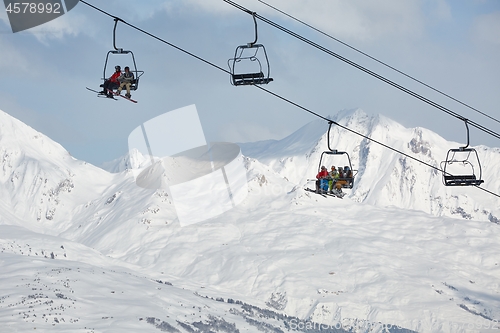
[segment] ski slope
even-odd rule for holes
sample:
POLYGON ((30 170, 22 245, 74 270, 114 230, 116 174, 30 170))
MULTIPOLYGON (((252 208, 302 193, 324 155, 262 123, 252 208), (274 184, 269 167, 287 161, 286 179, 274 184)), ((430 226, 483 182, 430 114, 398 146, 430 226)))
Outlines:
MULTIPOLYGON (((220 216, 191 226, 181 227, 176 217, 174 202, 167 192, 136 187, 130 168, 141 164, 142 157, 133 152, 133 164, 126 158, 107 164, 113 173, 75 159, 60 145, 5 113, 0 111, 0 261, 0 324, 11 331, 112 332, 260 332, 315 331, 394 332, 467 332, 473 325, 478 330, 497 330, 500 317, 500 247, 499 200, 475 188, 445 188, 440 182, 440 176, 429 169, 338 129, 332 129, 332 144, 350 152, 354 167, 359 170, 355 186, 344 199, 326 198, 302 190, 317 171, 319 155, 326 147, 326 123, 312 122, 283 140, 241 144, 247 171, 249 194, 244 202, 220 216)), ((432 163, 440 161, 450 146, 458 146, 425 129, 408 129, 382 116, 369 116, 360 110, 341 112, 331 118, 345 125, 432 163)), ((477 147, 482 158, 485 187, 500 193, 500 176, 494 166, 500 161, 498 148, 477 147)))

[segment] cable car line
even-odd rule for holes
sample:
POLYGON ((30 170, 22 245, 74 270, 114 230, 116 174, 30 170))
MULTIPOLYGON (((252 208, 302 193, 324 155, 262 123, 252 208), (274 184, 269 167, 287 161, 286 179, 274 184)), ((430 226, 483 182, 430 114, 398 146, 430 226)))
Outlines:
MULTIPOLYGON (((265 92, 294 106, 328 122, 328 123, 332 123, 352 133, 362 137, 386 148, 416 161, 440 172, 444 172, 437 167, 399 150, 381 142, 349 128, 340 124, 317 113, 280 95, 269 90, 259 85, 254 85, 254 87, 258 88, 265 92)), ((230 75, 229 71, 197 55, 171 43, 146 31, 120 19, 120 21, 134 29, 143 33, 176 49, 203 62, 230 75)), ((84 0, 79 1, 111 17, 116 18, 116 17, 106 12, 101 9, 90 4, 84 0)), ((500 195, 480 187, 476 186, 478 188, 500 198, 500 195)))
MULTIPOLYGON (((346 63, 380 80, 414 97, 448 114, 460 120, 464 120, 465 118, 459 114, 415 92, 388 79, 383 76, 372 71, 326 48, 270 20, 256 13, 255 17, 268 24, 312 46, 346 63)), ((500 134, 481 125, 473 121, 469 121, 469 124, 486 133, 500 140, 500 134)), ((253 13, 244 7, 230 0, 221 0, 247 13, 253 13)))
POLYGON ((327 33, 297 18, 261 0, 256 0, 263 4, 284 15, 304 25, 329 38, 334 40, 343 45, 365 56, 382 65, 387 67, 408 78, 442 95, 447 97, 456 102, 490 119, 500 123, 500 120, 497 119, 477 109, 466 103, 461 101, 446 93, 438 89, 433 87, 418 79, 374 57, 346 43, 339 39, 334 37, 327 33))

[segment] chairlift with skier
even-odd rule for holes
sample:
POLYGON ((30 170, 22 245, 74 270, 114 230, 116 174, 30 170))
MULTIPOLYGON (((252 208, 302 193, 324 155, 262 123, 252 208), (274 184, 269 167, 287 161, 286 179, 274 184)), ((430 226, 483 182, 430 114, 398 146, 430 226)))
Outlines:
POLYGON ((335 182, 329 185, 328 190, 326 187, 326 181, 319 181, 319 189, 318 187, 314 190, 306 188, 307 191, 315 192, 323 195, 332 194, 335 196, 342 198, 344 194, 341 190, 341 188, 352 189, 354 185, 354 181, 358 170, 353 169, 350 157, 348 153, 344 151, 340 151, 336 149, 332 149, 330 143, 330 132, 333 122, 329 122, 329 127, 327 135, 327 142, 328 150, 323 152, 320 156, 318 167, 318 175, 322 170, 322 168, 329 168, 324 166, 330 166, 335 167, 335 171, 340 175, 335 180, 329 179, 335 182), (336 192, 333 188, 334 186, 340 189, 336 192))
MULTIPOLYGON (((131 91, 135 91, 138 89, 140 77, 144 74, 144 71, 138 70, 134 54, 131 50, 125 50, 122 48, 116 48, 116 30, 118 22, 122 20, 115 17, 114 20, 115 22, 113 32, 113 45, 114 49, 107 52, 103 70, 103 75, 102 79, 104 82, 99 86, 106 89, 106 80, 112 75, 109 73, 107 73, 108 64, 111 62, 111 58, 115 59, 114 55, 128 55, 128 61, 131 62, 131 66, 125 66, 130 68, 130 72, 134 75, 134 79, 131 81, 130 88, 131 91)), ((88 88, 87 89, 98 93, 98 97, 109 97, 115 99, 114 95, 122 97, 131 101, 136 103, 136 101, 124 96, 112 92, 119 87, 115 84, 107 88, 108 92, 105 91, 104 93, 88 88)), ((115 71, 121 70, 121 66, 118 65, 114 66, 115 71)))
POLYGON ((329 165, 334 166, 339 174, 338 181, 341 181, 342 185, 341 187, 347 189, 352 189, 354 185, 354 180, 358 170, 353 170, 349 154, 344 151, 335 150, 331 150, 322 152, 320 159, 318 170, 324 165, 329 166, 329 165))

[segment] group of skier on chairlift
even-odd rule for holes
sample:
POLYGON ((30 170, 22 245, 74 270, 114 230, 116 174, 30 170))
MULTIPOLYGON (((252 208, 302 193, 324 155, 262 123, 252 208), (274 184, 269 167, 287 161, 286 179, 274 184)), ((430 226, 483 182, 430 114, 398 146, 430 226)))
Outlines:
POLYGON ((334 166, 331 167, 330 173, 325 166, 321 166, 321 170, 319 172, 316 176, 316 193, 325 193, 334 194, 341 197, 344 196, 344 191, 343 193, 342 188, 349 184, 349 182, 353 180, 353 175, 352 170, 347 166, 343 167, 338 167, 338 169, 334 166))
POLYGON ((117 25, 120 20, 119 18, 114 18, 115 22, 113 32, 113 45, 114 49, 109 51, 108 52, 105 60, 102 79, 105 81, 99 86, 103 89, 99 91, 87 87, 87 89, 98 94, 98 97, 105 97, 116 100, 115 96, 120 96, 130 101, 136 103, 138 102, 131 99, 131 90, 135 91, 138 89, 139 79, 145 72, 138 70, 133 52, 129 50, 125 50, 116 46, 116 31, 117 25), (131 68, 127 66, 124 68, 124 72, 121 71, 121 66, 117 65, 115 67, 115 72, 108 78, 106 70, 110 55, 128 55, 131 62, 131 68), (121 95, 121 91, 125 88, 127 92, 124 97, 121 95))
POLYGON ((121 71, 121 68, 118 64, 115 68, 115 73, 102 84, 101 87, 104 89, 98 94, 105 95, 110 98, 114 96, 113 90, 116 89, 116 95, 120 95, 123 88, 126 88, 127 92, 125 95, 127 98, 131 98, 131 94, 130 92, 132 83, 134 82, 134 74, 130 70, 129 66, 125 66, 123 74, 121 71))

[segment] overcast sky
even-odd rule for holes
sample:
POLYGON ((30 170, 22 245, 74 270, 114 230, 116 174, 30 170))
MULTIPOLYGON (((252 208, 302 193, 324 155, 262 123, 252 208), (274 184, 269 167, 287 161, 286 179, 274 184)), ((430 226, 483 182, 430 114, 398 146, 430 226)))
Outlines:
MULTIPOLYGON (((128 134, 140 124, 165 112, 196 103, 207 141, 245 142, 268 139, 280 139, 317 118, 254 87, 232 87, 227 74, 123 24, 117 27, 117 46, 134 52, 138 69, 146 71, 134 96, 138 105, 122 99, 115 101, 98 98, 84 87, 99 89, 106 53, 113 48, 112 39, 113 19, 81 3, 71 11, 52 22, 13 35, 3 6, 0 15, 0 108, 61 144, 76 158, 98 165, 126 154, 128 134)), ((500 1, 496 0, 363 0, 270 0, 265 1, 495 118, 500 120, 500 1)), ((324 116, 333 115, 344 109, 360 108, 370 114, 383 114, 409 127, 419 126, 429 128, 449 140, 465 143, 465 126, 458 120, 262 22, 258 20, 259 40, 266 48, 274 81, 265 87, 324 116)), ((220 0, 87 0, 92 4, 225 69, 237 46, 254 40, 252 17, 220 0)), ((303 26, 255 0, 238 0, 240 4, 428 98, 499 133, 500 124, 448 99, 303 26)), ((500 140, 471 129, 471 144, 500 147, 500 140)), ((130 57, 121 55, 112 57, 108 67, 131 65, 130 57)))

